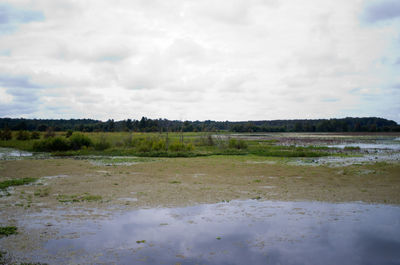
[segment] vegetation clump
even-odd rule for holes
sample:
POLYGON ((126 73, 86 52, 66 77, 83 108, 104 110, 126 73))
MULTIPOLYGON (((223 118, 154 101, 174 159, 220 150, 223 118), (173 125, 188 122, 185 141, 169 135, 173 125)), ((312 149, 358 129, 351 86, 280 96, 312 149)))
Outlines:
POLYGON ((36 131, 33 131, 30 136, 30 140, 31 139, 35 140, 40 139, 40 133, 36 131))
POLYGON ((0 190, 3 190, 9 188, 7 187, 16 186, 25 185, 33 182, 37 180, 36 178, 22 178, 20 179, 16 179, 1 181, 0 184, 0 190))
POLYGON ((77 134, 73 134, 70 138, 69 136, 69 141, 71 149, 76 150, 78 150, 85 146, 86 147, 94 146, 92 140, 88 137, 82 134, 78 133, 75 133, 77 134))
POLYGON ((31 137, 29 132, 27 131, 19 130, 21 131, 18 131, 16 138, 18 140, 24 141, 29 140, 30 140, 31 137))
POLYGON ((344 149, 346 151, 360 151, 361 148, 357 146, 345 146, 344 149))
POLYGON ((59 151, 78 150, 84 147, 89 147, 94 145, 91 139, 83 134, 77 133, 68 138, 60 137, 61 136, 55 137, 49 137, 37 142, 33 143, 33 151, 45 151, 50 152, 59 151))
POLYGON ((4 140, 7 141, 12 139, 12 134, 11 130, 7 127, 5 128, 4 129, 0 131, 0 140, 4 140))
POLYGON ((17 234, 17 227, 13 226, 3 226, 5 227, 0 227, 0 235, 3 236, 8 236, 13 234, 17 234))

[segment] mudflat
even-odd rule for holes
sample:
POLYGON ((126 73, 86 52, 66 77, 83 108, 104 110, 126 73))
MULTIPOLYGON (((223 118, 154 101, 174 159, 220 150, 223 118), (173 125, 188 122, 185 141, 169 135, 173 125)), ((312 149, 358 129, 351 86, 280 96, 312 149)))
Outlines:
POLYGON ((89 159, 77 160, 72 158, 58 159, 0 161, 0 181, 30 177, 38 180, 28 185, 16 186, 2 196, 1 213, 5 215, 17 210, 33 211, 46 208, 83 206, 99 208, 110 208, 110 206, 122 206, 130 208, 187 206, 202 203, 212 203, 240 199, 274 200, 285 201, 311 201, 344 202, 360 201, 369 203, 400 204, 400 163, 379 162, 345 166, 331 167, 323 165, 292 165, 280 159, 269 159, 252 156, 211 156, 192 158, 162 158, 143 160, 139 162, 115 165, 96 163, 89 159))

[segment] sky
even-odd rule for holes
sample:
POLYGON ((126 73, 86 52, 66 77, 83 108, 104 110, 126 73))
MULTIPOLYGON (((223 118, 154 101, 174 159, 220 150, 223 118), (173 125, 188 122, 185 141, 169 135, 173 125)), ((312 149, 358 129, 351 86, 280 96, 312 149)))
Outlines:
POLYGON ((0 117, 47 118, 134 119, 143 117, 188 120, 226 120, 230 121, 359 117, 383 117, 400 123, 400 0, 157 0, 0 0, 0 117))

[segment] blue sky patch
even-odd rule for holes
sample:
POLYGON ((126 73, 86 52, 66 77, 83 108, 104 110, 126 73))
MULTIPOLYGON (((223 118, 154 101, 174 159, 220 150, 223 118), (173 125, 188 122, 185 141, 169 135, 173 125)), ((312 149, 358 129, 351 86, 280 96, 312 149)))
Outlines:
POLYGON ((14 32, 17 28, 19 24, 29 23, 35 21, 43 21, 45 18, 42 12, 33 10, 23 9, 17 8, 13 6, 8 4, 0 4, 0 34, 5 34, 14 32))
POLYGON ((8 76, 0 75, 0 86, 7 88, 39 88, 41 87, 31 82, 28 77, 24 76, 12 77, 8 76))
POLYGON ((400 17, 400 1, 398 0, 385 0, 383 1, 375 1, 371 4, 367 5, 364 11, 363 18, 367 23, 374 23, 382 21, 385 21, 393 19, 398 18, 400 17))

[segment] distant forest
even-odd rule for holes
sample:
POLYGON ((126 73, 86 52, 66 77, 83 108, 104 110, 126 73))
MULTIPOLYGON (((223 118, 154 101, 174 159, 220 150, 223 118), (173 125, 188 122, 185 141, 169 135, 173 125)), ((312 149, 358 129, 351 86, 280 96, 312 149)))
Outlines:
POLYGON ((62 131, 72 130, 86 132, 118 132, 122 131, 145 132, 175 132, 179 131, 188 132, 208 132, 219 131, 242 132, 400 132, 400 127, 396 122, 389 120, 375 117, 357 118, 329 119, 301 120, 274 120, 233 122, 227 121, 184 121, 161 119, 149 119, 143 116, 140 120, 130 119, 119 121, 115 121, 111 119, 105 122, 97 120, 87 119, 48 119, 0 118, 0 129, 22 130, 33 131, 45 131, 47 130, 62 131))
POLYGON ((0 118, 0 129, 8 128, 12 130, 43 131, 50 129, 57 131, 65 131, 69 130, 87 132, 119 132, 123 131, 144 132, 177 132, 181 131, 186 132, 208 132, 219 131, 242 132, 400 132, 400 126, 394 121, 374 117, 362 118, 327 119, 309 120, 283 120, 234 122, 228 121, 184 121, 160 119, 150 119, 143 117, 139 120, 130 119, 119 121, 109 120, 105 122, 97 120, 87 119, 72 119, 68 120, 44 119, 26 119, 0 118))

